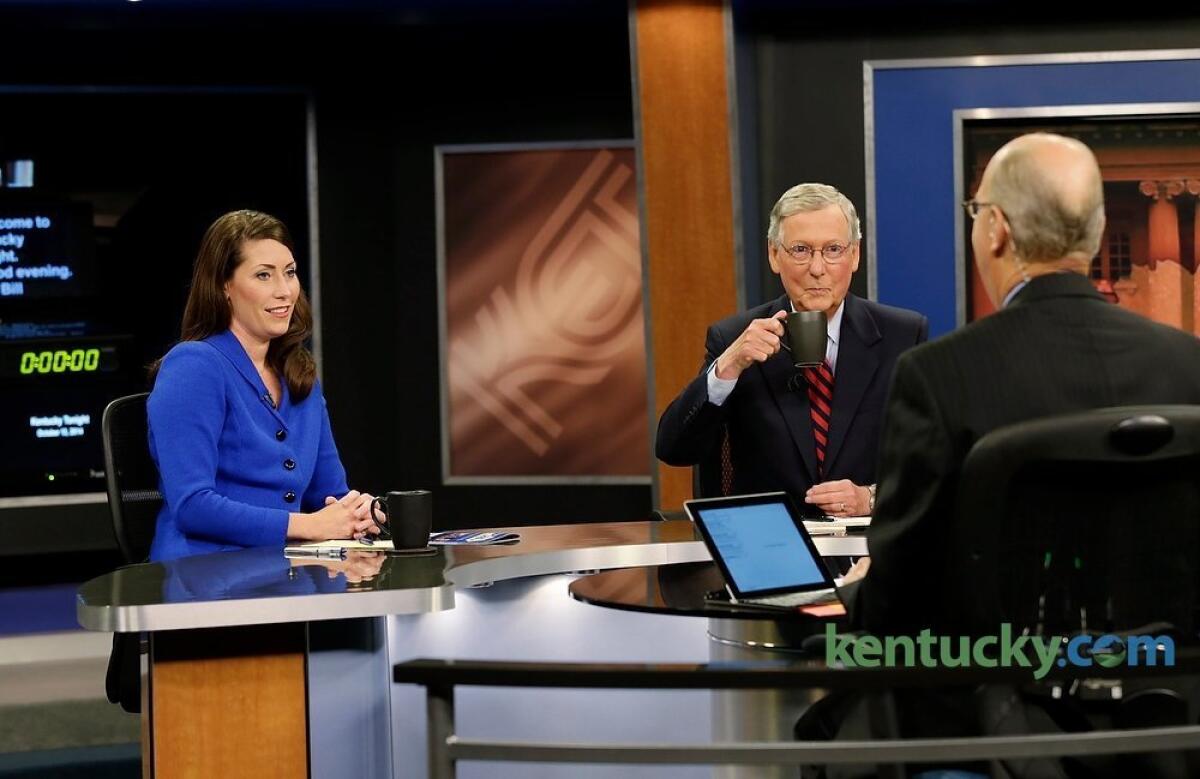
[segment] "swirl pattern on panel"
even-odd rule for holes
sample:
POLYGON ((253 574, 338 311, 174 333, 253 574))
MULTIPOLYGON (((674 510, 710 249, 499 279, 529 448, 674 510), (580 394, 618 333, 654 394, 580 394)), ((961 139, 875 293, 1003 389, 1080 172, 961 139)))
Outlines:
POLYGON ((637 476, 649 472, 642 284, 633 153, 630 149, 587 149, 448 154, 443 158, 447 361, 451 476, 637 476))

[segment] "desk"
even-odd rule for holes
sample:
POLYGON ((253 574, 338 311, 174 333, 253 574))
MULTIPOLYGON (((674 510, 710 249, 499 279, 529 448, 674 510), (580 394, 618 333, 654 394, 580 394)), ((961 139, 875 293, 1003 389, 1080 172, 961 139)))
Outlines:
MULTIPOLYGON (((456 592, 488 583, 564 572, 703 561, 710 557, 687 520, 516 528, 523 541, 511 546, 441 548, 436 556, 422 558, 386 557, 375 576, 359 583, 330 561, 288 561, 279 549, 252 549, 128 567, 90 581, 79 590, 77 613, 81 626, 95 630, 149 633, 143 712, 147 767, 154 776, 394 776, 401 769, 391 747, 393 730, 389 648, 398 642, 389 634, 388 615, 419 615, 454 609, 456 592), (343 702, 350 697, 362 703, 350 712, 343 702)), ((859 538, 816 539, 823 554, 862 554, 866 543, 859 538)))

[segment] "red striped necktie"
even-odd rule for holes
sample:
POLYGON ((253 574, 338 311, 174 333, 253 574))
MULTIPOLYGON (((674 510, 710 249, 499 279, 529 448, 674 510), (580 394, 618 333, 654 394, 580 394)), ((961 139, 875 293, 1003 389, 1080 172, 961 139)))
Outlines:
POLYGON ((828 441, 831 417, 833 390, 833 372, 827 360, 819 366, 807 368, 803 371, 808 387, 808 394, 815 447, 818 482, 824 479, 824 468, 825 452, 828 441))

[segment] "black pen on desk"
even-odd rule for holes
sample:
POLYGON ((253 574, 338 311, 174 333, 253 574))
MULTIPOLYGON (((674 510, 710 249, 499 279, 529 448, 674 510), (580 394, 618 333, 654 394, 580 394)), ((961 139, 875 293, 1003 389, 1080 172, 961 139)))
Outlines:
POLYGON ((326 559, 343 559, 345 550, 337 547, 293 547, 285 549, 285 557, 292 557, 326 559))

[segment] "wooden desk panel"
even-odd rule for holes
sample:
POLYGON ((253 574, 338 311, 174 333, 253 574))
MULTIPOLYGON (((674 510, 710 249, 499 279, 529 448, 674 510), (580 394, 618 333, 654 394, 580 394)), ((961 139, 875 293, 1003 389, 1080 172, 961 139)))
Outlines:
POLYGON ((152 723, 150 733, 153 774, 157 779, 256 777, 308 777, 308 757, 305 649, 305 624, 290 624, 161 632, 151 636, 150 716, 143 718, 152 723))

